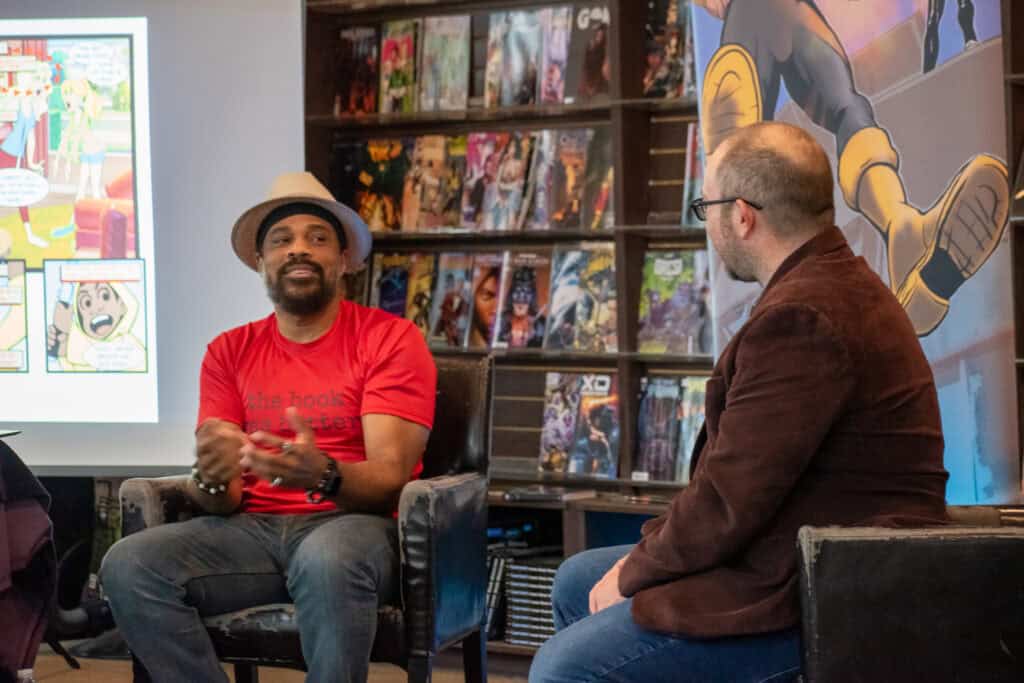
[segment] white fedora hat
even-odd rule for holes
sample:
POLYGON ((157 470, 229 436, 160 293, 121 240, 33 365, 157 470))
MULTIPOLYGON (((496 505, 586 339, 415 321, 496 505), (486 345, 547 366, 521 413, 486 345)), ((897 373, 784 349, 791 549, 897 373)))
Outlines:
POLYGON ((344 229, 347 245, 346 271, 353 272, 360 270, 364 265, 372 247, 372 238, 369 228, 360 216, 351 208, 337 201, 329 191, 309 171, 281 174, 274 180, 266 200, 243 213, 233 227, 231 237, 233 249, 240 260, 253 270, 257 270, 257 252, 256 237, 261 224, 272 211, 287 204, 307 202, 321 207, 337 217, 344 229))

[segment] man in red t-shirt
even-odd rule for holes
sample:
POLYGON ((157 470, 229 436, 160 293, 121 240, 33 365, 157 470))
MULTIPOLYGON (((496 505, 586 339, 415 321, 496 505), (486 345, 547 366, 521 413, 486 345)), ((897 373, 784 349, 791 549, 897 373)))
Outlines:
POLYGON ((113 546, 100 573, 116 620, 129 645, 155 681, 226 681, 200 617, 269 603, 294 601, 309 681, 366 681, 378 605, 398 599, 399 558, 395 512, 402 487, 422 470, 421 459, 433 420, 437 369, 422 336, 410 321, 342 300, 340 276, 361 267, 370 250, 371 233, 356 213, 338 202, 308 172, 278 177, 269 199, 244 213, 233 228, 232 243, 238 258, 263 276, 275 312, 266 318, 223 333, 209 345, 201 370, 196 463, 188 492, 210 515, 133 534, 113 546))

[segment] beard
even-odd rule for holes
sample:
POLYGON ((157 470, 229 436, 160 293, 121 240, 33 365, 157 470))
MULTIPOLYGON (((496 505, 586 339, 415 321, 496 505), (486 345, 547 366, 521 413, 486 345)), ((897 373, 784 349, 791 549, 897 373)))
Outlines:
POLYGON ((268 295, 272 302, 286 313, 301 316, 322 312, 334 298, 337 290, 337 283, 326 278, 324 270, 320 265, 308 260, 294 260, 288 262, 277 271, 275 279, 271 280, 269 276, 265 277, 268 295), (297 285, 289 282, 285 277, 290 270, 300 265, 312 269, 316 275, 311 281, 297 285))

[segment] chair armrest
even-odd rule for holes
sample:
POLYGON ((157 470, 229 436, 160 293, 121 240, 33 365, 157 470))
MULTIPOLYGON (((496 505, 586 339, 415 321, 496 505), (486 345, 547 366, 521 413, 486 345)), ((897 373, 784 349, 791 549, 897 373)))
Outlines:
POLYGON ((399 528, 402 565, 402 589, 409 653, 416 655, 430 655, 481 626, 485 618, 486 566, 487 480, 481 473, 470 472, 409 482, 402 490, 399 507, 399 528))
POLYGON ((187 490, 189 477, 184 475, 158 478, 134 478, 126 480, 121 486, 119 495, 120 499, 122 520, 122 537, 161 524, 183 521, 206 513, 192 502, 187 490))

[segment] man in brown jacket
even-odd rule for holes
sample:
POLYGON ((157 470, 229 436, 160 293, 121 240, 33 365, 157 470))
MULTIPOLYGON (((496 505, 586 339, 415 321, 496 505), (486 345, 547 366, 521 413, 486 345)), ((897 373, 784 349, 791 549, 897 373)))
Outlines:
POLYGON ((800 525, 935 525, 946 521, 943 440, 934 379, 909 319, 894 295, 862 259, 854 255, 834 223, 833 180, 826 152, 802 129, 782 123, 761 123, 736 130, 708 160, 703 197, 692 204, 733 279, 763 284, 764 291, 746 323, 720 355, 707 386, 705 425, 695 447, 692 482, 675 497, 667 513, 644 524, 639 544, 584 552, 564 562, 556 578, 553 599, 557 634, 538 652, 530 672, 531 683, 562 681, 782 681, 795 679, 801 668, 796 536, 800 525))

